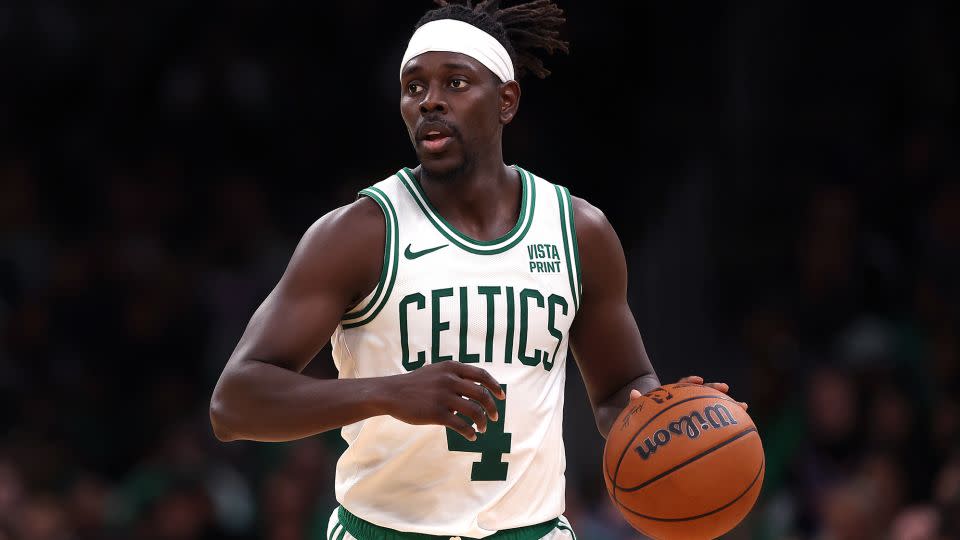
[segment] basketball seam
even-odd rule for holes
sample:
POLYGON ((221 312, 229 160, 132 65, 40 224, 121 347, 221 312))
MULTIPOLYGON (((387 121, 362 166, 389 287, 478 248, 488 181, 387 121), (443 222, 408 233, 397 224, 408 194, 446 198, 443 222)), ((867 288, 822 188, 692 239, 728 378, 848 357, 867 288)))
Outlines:
MULTIPOLYGON (((609 475, 609 471, 606 471, 614 488, 621 488, 617 482, 617 477, 624 458, 636 439, 643 430, 658 417, 675 407, 690 401, 702 399, 713 398, 739 404, 738 402, 729 398, 712 394, 708 394, 689 397, 672 404, 659 412, 652 417, 644 424, 634 432, 634 434, 625 446, 620 455, 615 469, 613 475, 609 475)), ((603 469, 607 470, 606 460, 603 469)), ((616 501, 616 493, 614 497, 616 501)))
MULTIPOLYGON (((631 526, 643 535, 652 538, 654 536, 645 531, 638 525, 630 521, 631 526)), ((626 508, 623 504, 618 501, 612 493, 610 495, 614 502, 616 506, 626 508)))
POLYGON ((757 429, 754 427, 746 429, 708 449, 665 471, 633 487, 627 488, 617 488, 621 491, 626 492, 635 492, 674 472, 727 445, 751 433, 757 433, 757 429))
POLYGON ((726 504, 709 512, 694 516, 679 518, 663 518, 645 515, 637 512, 617 501, 617 504, 623 509, 639 517, 653 521, 670 522, 677 522, 690 521, 709 516, 724 510, 732 505, 748 494, 760 477, 764 470, 766 460, 762 458, 760 466, 754 478, 743 492, 726 504))

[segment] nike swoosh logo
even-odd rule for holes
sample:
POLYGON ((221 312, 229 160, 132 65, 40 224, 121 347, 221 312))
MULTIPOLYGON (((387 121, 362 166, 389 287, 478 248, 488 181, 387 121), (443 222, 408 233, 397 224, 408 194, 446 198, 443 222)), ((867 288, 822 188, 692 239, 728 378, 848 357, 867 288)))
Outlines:
POLYGON ((450 244, 446 244, 416 252, 412 251, 411 248, 412 244, 408 244, 404 253, 404 255, 408 260, 412 260, 423 256, 446 247, 450 244))

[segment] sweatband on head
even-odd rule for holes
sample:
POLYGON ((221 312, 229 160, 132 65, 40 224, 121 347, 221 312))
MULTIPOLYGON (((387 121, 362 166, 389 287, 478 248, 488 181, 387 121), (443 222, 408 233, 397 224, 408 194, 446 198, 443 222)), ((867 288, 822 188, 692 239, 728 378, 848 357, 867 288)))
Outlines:
POLYGON ((437 51, 461 53, 475 59, 489 69, 503 82, 514 79, 514 66, 506 49, 498 40, 486 32, 466 22, 450 19, 442 19, 427 23, 420 27, 411 38, 401 64, 401 78, 404 66, 413 58, 423 53, 437 51))

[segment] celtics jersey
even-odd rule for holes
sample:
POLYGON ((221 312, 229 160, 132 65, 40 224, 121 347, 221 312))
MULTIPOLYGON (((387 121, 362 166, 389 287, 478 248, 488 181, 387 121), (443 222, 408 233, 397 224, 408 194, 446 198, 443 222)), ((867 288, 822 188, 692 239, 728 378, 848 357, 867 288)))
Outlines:
POLYGON ((485 369, 505 388, 506 400, 496 400, 500 418, 473 442, 439 425, 409 425, 389 416, 377 416, 341 428, 348 447, 336 465, 336 498, 347 511, 376 525, 407 532, 482 538, 499 530, 530 525, 558 517, 564 511, 565 457, 561 431, 569 331, 580 302, 580 273, 571 199, 568 191, 517 167, 522 184, 522 200, 517 225, 497 240, 477 241, 459 232, 435 210, 413 173, 407 168, 361 192, 379 205, 387 218, 383 270, 375 290, 344 316, 332 339, 333 355, 341 379, 405 374, 433 363, 453 360, 485 369))

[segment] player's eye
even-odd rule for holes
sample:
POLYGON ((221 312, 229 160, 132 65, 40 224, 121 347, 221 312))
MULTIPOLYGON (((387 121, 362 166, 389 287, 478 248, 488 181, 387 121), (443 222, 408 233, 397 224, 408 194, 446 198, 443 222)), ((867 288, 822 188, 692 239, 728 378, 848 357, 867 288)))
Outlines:
POLYGON ((415 94, 419 92, 423 87, 421 84, 417 83, 410 83, 407 87, 408 93, 413 94, 415 94))
POLYGON ((455 89, 464 89, 470 85, 466 80, 462 79, 452 79, 450 82, 450 86, 455 89))

